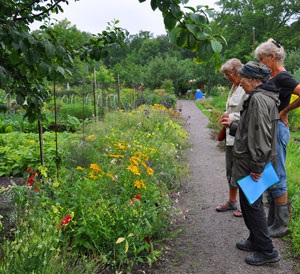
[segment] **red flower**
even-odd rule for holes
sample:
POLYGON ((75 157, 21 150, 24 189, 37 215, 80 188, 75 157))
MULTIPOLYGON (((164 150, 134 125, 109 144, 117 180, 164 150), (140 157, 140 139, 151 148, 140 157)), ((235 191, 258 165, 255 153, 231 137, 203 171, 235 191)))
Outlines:
POLYGON ((38 175, 38 172, 32 172, 33 177, 34 176, 38 175))
POLYGON ((145 237, 144 239, 149 245, 151 243, 151 239, 149 237, 145 237))
POLYGON ((39 192, 41 190, 39 189, 35 186, 34 188, 36 192, 39 192))
POLYGON ((28 168, 25 170, 29 173, 31 173, 32 168, 28 168))
POLYGON ((30 186, 32 186, 35 181, 36 180, 32 177, 29 177, 27 181, 30 186))
POLYGON ((64 226, 72 220, 70 219, 72 219, 70 215, 67 215, 61 222, 61 226, 64 226))
POLYGON ((141 196, 140 195, 136 195, 135 199, 141 200, 141 196))

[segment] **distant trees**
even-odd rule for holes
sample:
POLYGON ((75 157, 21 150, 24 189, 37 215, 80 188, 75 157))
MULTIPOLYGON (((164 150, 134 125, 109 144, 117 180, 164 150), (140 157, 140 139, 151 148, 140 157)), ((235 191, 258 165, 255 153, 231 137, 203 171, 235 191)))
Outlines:
POLYGON ((256 45, 271 37, 282 42, 286 50, 290 50, 295 47, 299 47, 300 35, 299 19, 300 11, 300 2, 292 0, 275 1, 259 0, 221 0, 216 3, 220 6, 221 10, 214 18, 213 27, 216 32, 221 32, 227 40, 228 46, 224 51, 224 55, 227 59, 233 57, 240 58, 244 63, 254 56, 250 54, 253 52, 253 33, 256 45))

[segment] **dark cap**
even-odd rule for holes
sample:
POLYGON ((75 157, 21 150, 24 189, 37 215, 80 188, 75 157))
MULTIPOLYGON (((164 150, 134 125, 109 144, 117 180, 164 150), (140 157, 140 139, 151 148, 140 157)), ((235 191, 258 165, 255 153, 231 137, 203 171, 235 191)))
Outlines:
POLYGON ((271 72, 269 68, 263 64, 252 61, 250 61, 242 67, 239 71, 238 76, 242 78, 246 78, 259 80, 264 83, 265 82, 269 79, 270 75, 270 71, 271 72))

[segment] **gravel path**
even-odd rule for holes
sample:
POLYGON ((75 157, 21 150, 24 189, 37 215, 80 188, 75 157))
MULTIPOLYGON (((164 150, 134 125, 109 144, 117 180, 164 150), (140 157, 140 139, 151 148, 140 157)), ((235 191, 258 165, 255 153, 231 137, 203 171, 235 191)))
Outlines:
POLYGON ((296 262, 290 258, 285 250, 288 245, 288 243, 279 239, 274 240, 274 244, 279 250, 283 258, 279 263, 258 267, 247 265, 244 261, 244 257, 251 253, 238 250, 235 246, 236 241, 247 238, 248 234, 247 229, 242 218, 233 217, 232 211, 220 213, 215 211, 215 207, 222 202, 226 201, 228 194, 228 187, 225 177, 225 158, 224 154, 217 146, 217 142, 210 138, 210 131, 207 127, 209 120, 196 106, 194 101, 183 100, 179 100, 178 104, 178 108, 182 108, 183 116, 188 119, 188 123, 187 127, 193 147, 187 152, 191 170, 191 177, 184 188, 186 191, 180 196, 179 205, 186 214, 186 219, 177 225, 184 230, 167 243, 167 247, 169 250, 160 262, 153 266, 151 273, 156 274, 164 273, 171 274, 189 274, 193 273, 202 274, 240 274, 254 273, 265 274, 282 273, 286 274, 293 273, 297 273, 297 269, 296 262))

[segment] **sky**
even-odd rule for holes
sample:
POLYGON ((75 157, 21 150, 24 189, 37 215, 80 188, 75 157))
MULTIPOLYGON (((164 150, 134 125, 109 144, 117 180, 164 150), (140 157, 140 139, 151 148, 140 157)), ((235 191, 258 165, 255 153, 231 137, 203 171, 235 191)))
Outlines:
MULTIPOLYGON (((120 20, 118 26, 127 29, 130 34, 137 34, 140 30, 153 32, 154 36, 165 34, 166 32, 164 27, 162 14, 159 10, 153 11, 150 5, 150 0, 141 3, 137 0, 82 0, 78 1, 70 0, 68 5, 62 5, 64 12, 52 17, 61 20, 66 18, 81 31, 89 32, 94 34, 102 32, 107 26, 107 22, 111 22, 114 18, 120 20)), ((195 7, 198 5, 207 5, 210 7, 217 9, 217 6, 213 4, 218 0, 190 0, 187 5, 195 7)), ((32 30, 37 29, 39 26, 38 22, 30 26, 32 30)))

